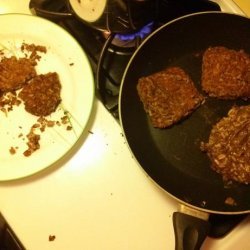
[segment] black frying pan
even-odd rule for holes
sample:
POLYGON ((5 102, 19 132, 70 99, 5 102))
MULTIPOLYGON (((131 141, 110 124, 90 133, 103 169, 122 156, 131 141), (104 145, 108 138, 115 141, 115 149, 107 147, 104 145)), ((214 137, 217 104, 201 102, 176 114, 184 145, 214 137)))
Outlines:
MULTIPOLYGON (((146 76, 170 66, 180 66, 189 74, 200 91, 201 68, 202 52, 210 46, 223 46, 237 50, 243 49, 250 54, 250 19, 237 15, 218 12, 206 12, 189 15, 172 21, 160 28, 145 40, 132 57, 123 76, 119 102, 120 106, 120 119, 124 133, 129 146, 137 161, 151 178, 162 188, 173 197, 177 199, 192 216, 186 216, 185 213, 174 213, 174 223, 176 233, 180 230, 178 225, 179 217, 184 217, 190 224, 195 225, 193 219, 198 222, 198 227, 205 229, 204 238, 208 229, 204 219, 207 213, 230 214, 237 214, 250 213, 250 185, 235 183, 226 186, 220 175, 211 170, 209 160, 206 154, 201 152, 200 147, 201 140, 207 142, 212 126, 222 117, 226 115, 228 111, 234 104, 243 105, 249 104, 249 101, 227 101, 210 98, 188 118, 167 129, 159 129, 153 128, 138 96, 136 89, 136 85, 139 77, 146 76), (230 196, 237 204, 229 205, 224 202, 230 196), (200 222, 206 225, 201 225, 200 222)), ((204 239, 197 239, 196 233, 188 231, 196 243, 184 242, 186 249, 198 249, 204 239)), ((182 249, 182 241, 177 234, 176 247, 182 249)))

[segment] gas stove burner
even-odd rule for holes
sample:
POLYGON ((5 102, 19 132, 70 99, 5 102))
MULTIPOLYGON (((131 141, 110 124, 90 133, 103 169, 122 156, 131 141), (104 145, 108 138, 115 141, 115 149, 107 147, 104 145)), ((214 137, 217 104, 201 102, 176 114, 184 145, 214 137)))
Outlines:
POLYGON ((147 24, 138 31, 133 33, 123 34, 116 34, 112 42, 112 44, 122 47, 137 47, 141 40, 142 40, 148 36, 153 30, 154 23, 153 22, 149 22, 151 23, 147 24), (139 43, 138 41, 139 39, 139 43))
MULTIPOLYGON (((138 47, 138 46, 142 40, 146 38, 149 34, 151 34, 154 28, 154 22, 150 22, 144 26, 139 30, 132 33, 117 33, 115 34, 111 43, 111 45, 121 48, 131 48, 138 47)), ((109 39, 108 38, 111 34, 110 32, 106 31, 103 34, 105 39, 109 39)))
MULTIPOLYGON (((114 57, 119 57, 120 65, 124 70, 128 61, 128 60, 147 36, 152 33, 155 28, 154 22, 150 22, 135 32, 131 33, 111 33, 107 32, 103 33, 106 40, 103 46, 97 63, 96 74, 96 83, 100 98, 103 103, 108 110, 112 113, 114 117, 118 119, 118 97, 119 93, 120 81, 116 81, 112 78, 111 74, 105 74, 105 62, 107 63, 109 56, 111 55, 114 57), (103 79, 102 75, 106 75, 106 79, 103 79)), ((112 64, 112 62, 108 62, 110 68, 112 64)), ((121 73, 119 78, 121 80, 122 72, 121 73)), ((116 66, 116 71, 119 71, 117 67, 116 66)))
MULTIPOLYGON (((103 46, 97 63, 96 74, 96 83, 99 94, 101 100, 105 106, 113 115, 117 120, 119 116, 118 113, 118 97, 119 93, 120 81, 115 80, 112 78, 112 74, 105 74, 105 68, 108 61, 108 68, 112 68, 112 60, 110 63, 109 60, 110 56, 117 59, 124 70, 129 59, 139 46, 143 40, 155 30, 156 26, 154 22, 150 22, 135 32, 131 33, 111 33, 107 32, 103 33, 106 40, 103 46), (106 75, 106 79, 103 79, 102 75, 106 75)), ((118 79, 121 79, 123 72, 118 72, 118 68, 115 65, 116 69, 116 76, 119 75, 118 79)))

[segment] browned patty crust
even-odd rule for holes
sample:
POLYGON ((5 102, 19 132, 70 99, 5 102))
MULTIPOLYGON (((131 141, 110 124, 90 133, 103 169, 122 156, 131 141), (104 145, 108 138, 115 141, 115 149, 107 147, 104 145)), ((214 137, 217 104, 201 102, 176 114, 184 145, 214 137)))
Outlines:
POLYGON ((34 78, 26 85, 22 89, 19 94, 19 96, 24 102, 25 107, 26 111, 34 115, 39 116, 46 116, 50 114, 55 111, 57 107, 61 100, 60 93, 61 89, 61 85, 58 74, 55 72, 51 73, 38 75, 34 78))
POLYGON ((184 72, 184 70, 178 67, 170 67, 161 71, 145 77, 142 77, 138 80, 137 89, 139 96, 144 106, 145 111, 147 112, 149 116, 153 126, 159 128, 166 128, 179 121, 183 118, 187 116, 199 106, 204 100, 203 96, 199 93, 195 87, 193 82, 189 76, 189 75, 184 72))
POLYGON ((16 90, 22 87, 23 87, 23 85, 27 83, 27 81, 36 76, 36 71, 33 62, 26 58, 20 58, 18 59, 14 56, 13 56, 9 58, 4 57, 0 62, 0 90, 4 92, 16 90))
POLYGON ((235 106, 228 112, 228 116, 223 118, 212 128, 208 143, 202 144, 202 149, 206 151, 212 163, 212 168, 217 172, 222 175, 225 180, 233 180, 241 183, 250 184, 250 105, 246 106, 235 106))
POLYGON ((246 99, 250 98, 250 59, 249 55, 242 50, 238 51, 226 48, 221 46, 211 47, 206 50, 203 56, 202 69, 202 88, 209 96, 224 99, 234 99, 239 98, 246 99))

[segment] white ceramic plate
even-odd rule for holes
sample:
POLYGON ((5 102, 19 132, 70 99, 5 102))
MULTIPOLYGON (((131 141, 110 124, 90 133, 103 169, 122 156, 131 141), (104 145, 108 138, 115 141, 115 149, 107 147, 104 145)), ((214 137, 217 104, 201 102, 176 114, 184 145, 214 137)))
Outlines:
POLYGON ((31 175, 52 165, 64 156, 78 140, 85 128, 89 118, 92 109, 94 96, 94 83, 92 71, 89 62, 85 53, 77 42, 69 33, 59 26, 48 20, 35 16, 20 14, 8 14, 4 15, 0 15, 0 44, 1 48, 8 48, 5 53, 13 53, 18 56, 23 56, 20 48, 23 43, 41 45, 47 47, 47 53, 39 53, 41 59, 36 67, 37 72, 41 74, 52 72, 58 72, 62 86, 61 94, 62 102, 56 111, 46 118, 49 120, 59 120, 64 114, 65 110, 69 112, 70 119, 73 129, 68 131, 65 126, 55 126, 52 128, 46 128, 45 132, 41 133, 40 148, 29 157, 25 157, 23 153, 27 148, 25 135, 29 132, 32 125, 36 122, 38 117, 32 115, 26 112, 23 105, 16 107, 6 115, 0 111, 0 181, 13 180, 31 175), (12 147, 16 148, 16 154, 10 154, 9 150, 12 147))

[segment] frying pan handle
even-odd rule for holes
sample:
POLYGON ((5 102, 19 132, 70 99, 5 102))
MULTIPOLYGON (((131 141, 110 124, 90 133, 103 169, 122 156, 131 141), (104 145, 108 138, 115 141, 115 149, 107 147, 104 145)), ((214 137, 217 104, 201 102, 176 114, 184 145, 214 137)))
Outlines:
POLYGON ((179 212, 174 212, 173 217, 173 223, 175 235, 175 250, 199 250, 202 244, 209 232, 210 227, 210 223, 207 221, 194 216, 179 212))

